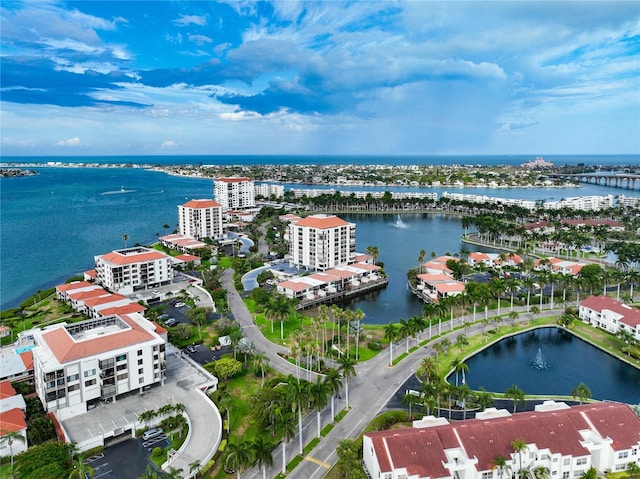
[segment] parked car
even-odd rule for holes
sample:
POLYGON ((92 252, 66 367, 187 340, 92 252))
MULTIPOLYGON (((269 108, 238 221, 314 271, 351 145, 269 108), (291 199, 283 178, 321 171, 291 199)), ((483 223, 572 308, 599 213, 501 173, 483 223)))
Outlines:
POLYGON ((197 352, 197 346, 194 345, 190 345, 186 348, 189 353, 193 353, 197 352))
POLYGON ((165 321, 165 325, 171 327, 176 325, 177 324, 177 320, 175 318, 171 317, 165 321))
POLYGON ((165 313, 158 316, 158 320, 163 321, 169 318, 170 317, 169 314, 168 314, 165 313))
POLYGON ((180 308, 185 306, 187 305, 183 302, 177 302, 176 304, 175 302, 175 307, 178 308, 180 308))
POLYGON ((164 432, 162 428, 153 428, 148 430, 143 433, 143 440, 147 440, 158 436, 164 433, 164 432))

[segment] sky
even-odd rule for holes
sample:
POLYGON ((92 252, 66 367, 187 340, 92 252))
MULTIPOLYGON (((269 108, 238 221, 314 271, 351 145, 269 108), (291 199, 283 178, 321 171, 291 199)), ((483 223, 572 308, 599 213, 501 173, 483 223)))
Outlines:
POLYGON ((640 1, 349 1, 210 2, 206 1, 1 1, 0 108, 1 155, 333 155, 640 154, 640 1))

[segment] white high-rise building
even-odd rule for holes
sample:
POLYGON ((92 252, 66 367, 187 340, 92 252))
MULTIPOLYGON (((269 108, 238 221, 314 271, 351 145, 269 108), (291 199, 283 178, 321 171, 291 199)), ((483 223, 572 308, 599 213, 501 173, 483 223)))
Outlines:
POLYGON ((243 209, 255 207, 255 190, 254 181, 245 177, 225 177, 217 179, 214 183, 214 195, 215 201, 222 205, 225 210, 232 209, 243 209))
POLYGON ((142 247, 134 247, 115 251, 104 255, 94 256, 97 281, 114 293, 128 295, 136 291, 170 284, 173 277, 170 257, 164 253, 159 251, 142 247))
POLYGON ((318 214, 307 217, 289 225, 291 263, 300 267, 322 271, 342 265, 350 264, 355 261, 355 231, 356 225, 333 215, 318 214))
POLYGON ((261 196, 268 199, 272 197, 276 198, 280 198, 284 197, 285 190, 283 185, 269 184, 255 185, 255 196, 261 196))
POLYGON ((33 330, 36 346, 33 350, 35 388, 46 411, 55 411, 59 421, 87 412, 87 406, 98 401, 116 401, 118 396, 135 390, 142 391, 145 386, 163 382, 165 375, 165 341, 156 331, 156 325, 145 319, 139 313, 105 317, 70 324, 62 323, 50 326, 43 330, 33 330))
POLYGON ((184 236, 190 237, 199 240, 205 238, 217 239, 223 237, 223 222, 222 205, 212 200, 206 199, 194 199, 182 205, 178 205, 179 223, 179 233, 184 236))

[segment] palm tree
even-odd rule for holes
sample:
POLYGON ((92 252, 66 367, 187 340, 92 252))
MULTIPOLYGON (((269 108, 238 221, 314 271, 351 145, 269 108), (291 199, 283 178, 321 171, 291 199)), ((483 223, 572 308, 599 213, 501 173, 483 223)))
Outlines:
POLYGON ((491 461, 492 466, 492 470, 498 469, 498 475, 499 479, 502 479, 505 472, 509 470, 506 459, 502 456, 500 455, 496 457, 491 461))
POLYGON ((197 477, 197 473, 200 468, 201 464, 199 460, 195 460, 189 464, 189 474, 190 476, 193 472, 194 473, 194 477, 197 477))
POLYGON ((638 465, 635 461, 633 462, 629 462, 627 465, 626 471, 627 471, 631 479, 638 479, 640 476, 640 465, 638 465))
POLYGON ((317 437, 321 437, 321 411, 326 407, 328 400, 328 396, 331 392, 329 385, 318 376, 316 382, 311 384, 309 392, 311 406, 315 408, 317 413, 317 437))
POLYGON ((331 393, 331 411, 332 421, 335 421, 335 413, 334 402, 336 394, 337 394, 342 386, 342 377, 339 371, 332 368, 327 371, 325 375, 325 381, 331 393))
POLYGON ((583 473, 580 477, 580 479, 597 479, 598 475, 597 470, 593 467, 591 467, 583 473))
POLYGON ((0 444, 5 445, 6 443, 9 447, 10 453, 11 474, 13 478, 13 461, 14 457, 12 445, 17 442, 26 443, 26 438, 22 434, 17 431, 8 431, 0 430, 0 444))
POLYGON ((246 468, 252 464, 251 446, 248 442, 244 441, 243 442, 235 443, 232 442, 227 445, 226 451, 225 468, 236 472, 238 479, 240 479, 241 472, 247 469, 246 468))
POLYGON ((262 469, 263 479, 266 479, 266 467, 272 467, 274 462, 272 452, 273 446, 268 442, 264 441, 263 437, 257 436, 255 440, 251 444, 251 454, 256 463, 257 466, 262 469))
POLYGON ((579 398, 580 404, 582 404, 584 400, 591 398, 591 392, 589 388, 582 382, 580 382, 580 383, 577 387, 572 390, 572 395, 574 399, 579 398))
POLYGON ((69 475, 69 479, 85 479, 88 477, 94 477, 95 473, 94 469, 89 466, 83 459, 82 456, 76 456, 72 462, 72 467, 73 469, 69 475))
POLYGON ((395 324, 390 321, 384 330, 385 336, 389 341, 390 354, 389 361, 389 366, 393 366, 393 343, 397 337, 398 331, 395 324))
POLYGON ((548 467, 544 466, 537 466, 533 468, 532 473, 534 479, 549 479, 550 477, 550 471, 548 467))
POLYGON ((282 473, 286 474, 286 443, 292 439, 295 434, 296 427, 295 424, 295 416, 293 412, 287 409, 277 407, 273 412, 271 428, 275 434, 280 434, 282 437, 282 473))
POLYGON ((342 355, 338 360, 340 367, 340 371, 345 383, 346 404, 346 408, 349 409, 349 380, 351 377, 355 377, 356 373, 355 368, 356 361, 352 358, 342 355))
POLYGON ((525 393, 521 389, 517 387, 518 386, 514 384, 505 390, 505 396, 513 400, 514 407, 513 412, 516 413, 517 403, 520 402, 524 407, 524 403, 525 393))
POLYGON ((522 479, 522 469, 523 471, 522 462, 522 453, 527 449, 527 445, 525 441, 521 439, 517 438, 510 443, 514 451, 518 454, 519 458, 519 463, 518 476, 522 479))
POLYGON ((293 410, 297 409, 298 417, 299 450, 301 455, 303 452, 302 425, 302 404, 307 400, 308 396, 307 392, 308 384, 306 381, 301 381, 292 375, 289 375, 286 382, 287 398, 291 405, 293 410))
POLYGON ((408 355, 409 351, 409 339, 411 335, 413 329, 409 321, 408 321, 404 319, 400 319, 399 323, 400 325, 400 334, 402 338, 406 338, 406 352, 408 355))
POLYGON ((253 358, 255 368, 260 369, 261 373, 261 387, 264 387, 265 371, 265 366, 269 364, 269 359, 264 351, 259 353, 255 354, 253 358))

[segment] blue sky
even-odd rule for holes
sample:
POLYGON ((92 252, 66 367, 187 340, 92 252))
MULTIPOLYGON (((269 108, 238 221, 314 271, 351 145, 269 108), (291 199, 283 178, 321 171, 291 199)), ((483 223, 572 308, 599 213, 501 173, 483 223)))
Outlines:
POLYGON ((70 2, 2 0, 1 7, 1 154, 5 155, 376 154, 640 154, 640 1, 501 1, 319 2, 91 1, 70 2))

